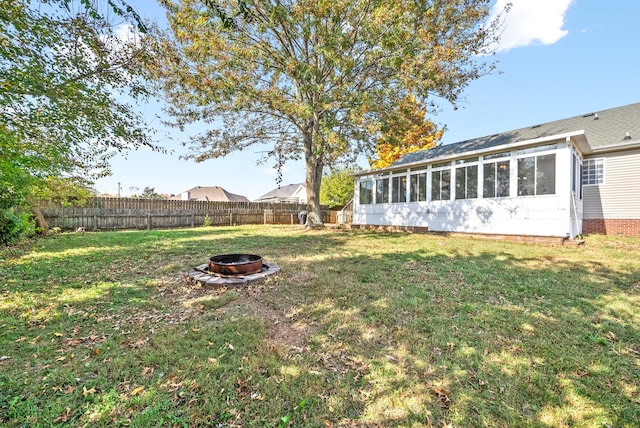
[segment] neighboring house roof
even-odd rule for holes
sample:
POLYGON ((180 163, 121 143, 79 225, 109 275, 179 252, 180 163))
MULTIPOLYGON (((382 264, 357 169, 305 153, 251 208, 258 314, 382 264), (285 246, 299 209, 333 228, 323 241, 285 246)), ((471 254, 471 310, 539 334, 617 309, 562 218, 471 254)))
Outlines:
POLYGON ((263 195, 256 199, 256 201, 267 201, 294 200, 294 199, 298 200, 302 199, 302 200, 306 201, 306 187, 304 183, 298 183, 296 184, 291 184, 279 187, 263 195))
POLYGON ((215 201, 238 202, 250 202, 247 198, 243 196, 231 193, 220 187, 216 186, 197 186, 182 193, 184 200, 197 201, 215 201))
POLYGON ((526 142, 541 142, 555 140, 563 136, 574 137, 584 155, 636 147, 640 147, 640 102, 626 106, 618 107, 528 127, 451 144, 441 145, 431 149, 406 154, 385 170, 438 160, 478 152, 486 152, 493 148, 507 147, 526 142))

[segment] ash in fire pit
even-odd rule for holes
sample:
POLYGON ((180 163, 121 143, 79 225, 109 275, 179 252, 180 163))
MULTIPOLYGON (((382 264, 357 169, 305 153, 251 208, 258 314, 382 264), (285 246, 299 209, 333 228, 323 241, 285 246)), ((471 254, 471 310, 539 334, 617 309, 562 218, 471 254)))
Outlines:
POLYGON ((261 281, 267 276, 277 273, 280 269, 277 264, 263 260, 261 256, 249 254, 224 254, 211 257, 208 263, 192 268, 188 275, 190 279, 199 283, 206 288, 211 288, 220 287, 228 285, 238 285, 250 282, 256 282, 261 281))

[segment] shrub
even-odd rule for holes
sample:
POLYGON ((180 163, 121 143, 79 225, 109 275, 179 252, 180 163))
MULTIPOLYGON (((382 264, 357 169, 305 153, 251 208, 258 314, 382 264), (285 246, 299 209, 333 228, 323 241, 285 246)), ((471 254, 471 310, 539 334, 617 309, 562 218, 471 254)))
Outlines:
POLYGON ((12 209, 0 210, 0 245, 7 245, 23 237, 31 235, 35 233, 35 225, 31 217, 28 213, 17 213, 12 209))

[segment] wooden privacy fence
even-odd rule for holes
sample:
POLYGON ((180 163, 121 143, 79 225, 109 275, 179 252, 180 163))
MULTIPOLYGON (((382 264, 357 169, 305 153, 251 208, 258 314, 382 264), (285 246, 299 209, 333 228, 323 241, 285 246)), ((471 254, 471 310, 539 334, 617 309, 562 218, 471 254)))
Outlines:
MULTIPOLYGON (((223 202, 135 199, 118 198, 93 198, 78 206, 64 206, 58 203, 44 200, 37 203, 50 227, 58 227, 64 230, 74 230, 81 228, 88 230, 150 229, 202 226, 206 224, 215 225, 270 224, 299 224, 298 212, 307 209, 306 205, 289 203, 223 202)), ((323 210, 323 222, 328 223, 337 223, 337 211, 323 210)))

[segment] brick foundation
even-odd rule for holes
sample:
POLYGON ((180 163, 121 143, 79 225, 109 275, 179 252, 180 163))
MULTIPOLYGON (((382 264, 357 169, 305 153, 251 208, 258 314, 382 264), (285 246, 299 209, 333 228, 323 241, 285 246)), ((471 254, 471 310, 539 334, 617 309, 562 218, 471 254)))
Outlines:
POLYGON ((640 238, 640 219, 583 219, 583 224, 582 229, 584 234, 595 234, 614 235, 640 238))

